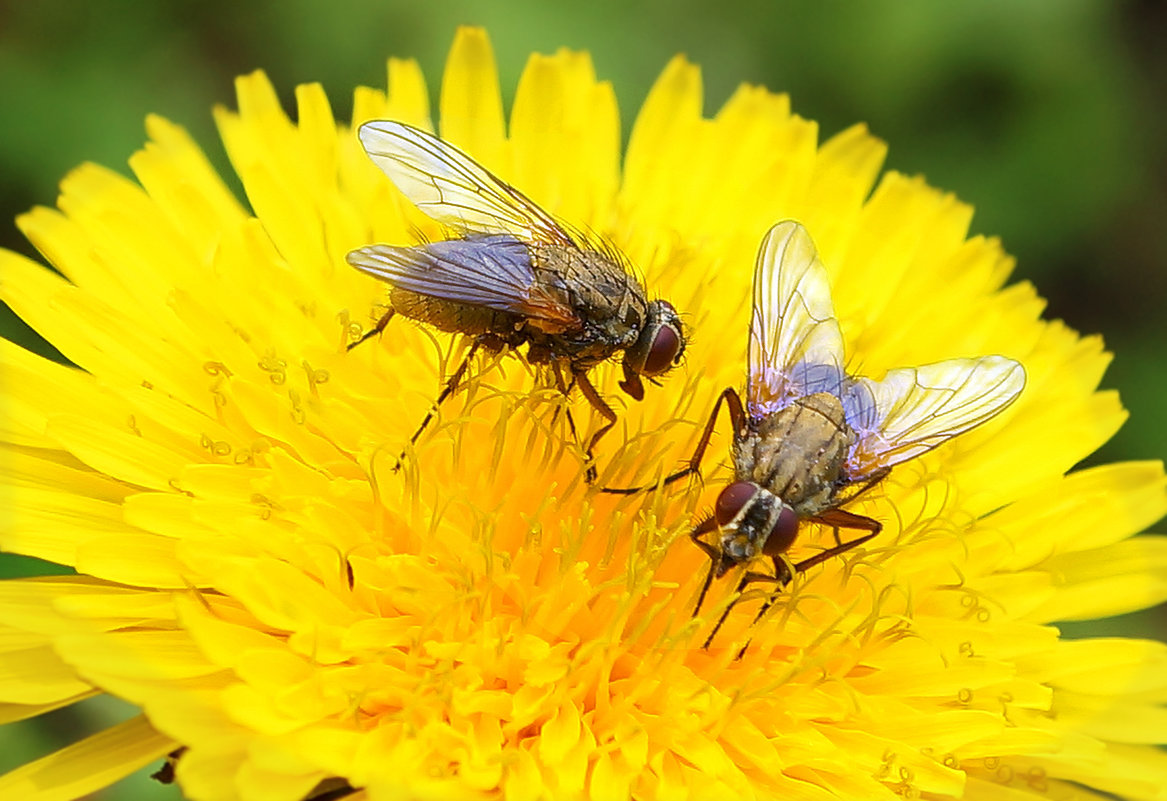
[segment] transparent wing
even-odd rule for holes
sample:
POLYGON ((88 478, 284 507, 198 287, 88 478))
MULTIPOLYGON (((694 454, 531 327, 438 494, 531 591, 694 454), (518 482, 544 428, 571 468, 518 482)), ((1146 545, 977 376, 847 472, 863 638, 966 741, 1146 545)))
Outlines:
POLYGON ((1025 385, 1025 371, 1020 363, 1002 356, 993 355, 974 359, 953 359, 920 367, 891 370, 880 382, 865 378, 847 379, 842 396, 848 421, 858 438, 847 461, 846 474, 850 481, 861 481, 881 469, 908 460, 984 423, 1004 410, 1018 397, 1025 385))
POLYGON ((535 286, 528 247, 511 235, 492 235, 434 242, 412 247, 373 245, 351 251, 346 258, 350 265, 395 287, 422 295, 489 308, 552 322, 564 330, 578 328, 580 320, 564 298, 553 296, 554 288, 535 286))
POLYGON ((550 216, 519 191, 499 179, 458 149, 426 132, 396 121, 374 121, 363 124, 359 130, 359 137, 367 154, 405 196, 423 212, 436 221, 464 233, 509 233, 523 238, 577 247, 576 241, 550 216))
POLYGON ((824 391, 840 395, 844 378, 843 340, 833 309, 827 275, 808 232, 798 222, 784 221, 771 228, 762 243, 756 262, 753 295, 753 312, 750 335, 747 405, 752 416, 760 417, 784 407, 793 399, 824 391))

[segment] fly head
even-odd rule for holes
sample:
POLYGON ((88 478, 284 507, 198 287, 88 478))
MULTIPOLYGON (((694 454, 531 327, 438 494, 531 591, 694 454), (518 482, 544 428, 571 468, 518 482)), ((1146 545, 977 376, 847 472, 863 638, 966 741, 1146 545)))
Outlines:
POLYGON ((775 495, 752 482, 736 481, 722 490, 715 505, 714 516, 720 531, 720 558, 715 571, 716 577, 720 577, 737 565, 751 560, 761 554, 776 556, 786 551, 793 543, 797 535, 799 519, 794 510, 775 495))
POLYGON ((685 340, 681 321, 674 307, 664 299, 649 302, 644 322, 636 342, 625 351, 623 361, 624 380, 619 383, 621 389, 637 400, 643 399, 642 376, 651 378, 662 374, 680 364, 685 348, 685 340))

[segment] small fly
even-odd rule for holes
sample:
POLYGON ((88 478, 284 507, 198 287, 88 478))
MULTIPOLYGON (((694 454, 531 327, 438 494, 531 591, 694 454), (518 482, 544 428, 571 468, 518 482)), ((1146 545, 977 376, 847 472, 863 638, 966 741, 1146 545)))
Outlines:
MULTIPOLYGON (((733 430, 734 481, 721 491, 712 513, 691 531, 690 537, 712 561, 693 614, 699 611, 713 579, 763 556, 772 560, 773 573, 746 570, 739 582, 738 595, 752 582, 768 582, 781 589, 798 573, 873 539, 883 529, 880 521, 840 508, 884 479, 894 467, 990 420, 1017 399, 1026 381, 1022 364, 999 355, 948 360, 919 367, 890 370, 880 381, 846 374, 842 334, 833 309, 828 278, 807 230, 794 221, 775 224, 763 240, 755 267, 745 407, 734 388, 726 388, 719 398, 687 467, 663 479, 666 484, 696 472, 710 440, 722 402, 727 406, 733 430), (819 523, 833 528, 836 545, 797 563, 788 562, 782 555, 794 544, 801 522, 819 523), (839 537, 839 528, 867 532, 844 543, 839 537), (713 542, 702 539, 716 530, 713 542)), ((730 612, 728 607, 703 645, 707 648, 730 612)), ((650 487, 607 489, 603 491, 629 495, 650 487)), ((771 605, 772 598, 759 610, 755 623, 771 605)))
POLYGON ((588 370, 622 352, 623 379, 618 386, 636 401, 643 398, 642 378, 654 379, 679 364, 685 349, 685 333, 675 308, 665 300, 649 300, 623 254, 611 243, 561 224, 518 190, 499 179, 460 150, 419 129, 394 121, 372 121, 359 127, 360 140, 369 157, 416 207, 455 234, 454 238, 411 246, 370 245, 350 252, 346 258, 353 267, 390 284, 389 309, 356 344, 382 331, 396 313, 472 339, 473 343, 411 439, 415 443, 442 402, 453 393, 479 347, 496 352, 526 344, 528 362, 551 365, 558 389, 566 396, 577 385, 588 402, 607 421, 592 436, 586 447, 589 482, 596 477, 591 455, 599 439, 615 424, 616 414, 588 379, 588 370))

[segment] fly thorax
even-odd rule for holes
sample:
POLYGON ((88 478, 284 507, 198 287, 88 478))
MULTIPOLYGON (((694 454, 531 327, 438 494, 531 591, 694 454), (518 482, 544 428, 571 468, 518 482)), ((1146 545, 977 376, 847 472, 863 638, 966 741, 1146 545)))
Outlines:
POLYGON ((752 422, 755 435, 753 442, 752 478, 795 509, 802 516, 813 515, 829 505, 854 436, 846 422, 842 405, 838 398, 828 393, 817 393, 794 401, 776 413, 752 422))
POLYGON ((623 318, 624 308, 629 301, 628 294, 630 279, 624 269, 603 252, 588 249, 536 243, 533 250, 536 279, 538 283, 552 285, 567 293, 573 306, 585 315, 590 315, 597 321, 610 317, 623 318))

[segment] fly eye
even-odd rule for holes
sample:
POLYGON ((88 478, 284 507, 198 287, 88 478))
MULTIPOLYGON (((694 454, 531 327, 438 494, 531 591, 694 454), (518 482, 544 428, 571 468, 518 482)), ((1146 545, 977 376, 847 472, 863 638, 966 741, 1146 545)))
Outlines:
POLYGON ((714 516, 719 526, 725 526, 737 516, 740 512, 758 492, 758 486, 749 482, 734 482, 726 487, 720 494, 716 502, 714 516))
POLYGON ((783 504, 780 514, 765 543, 764 552, 770 555, 782 554, 792 546, 796 538, 799 525, 799 518, 797 514, 790 506, 783 504))
POLYGON ((659 327, 651 345, 641 373, 650 376, 656 375, 670 368, 680 356, 680 339, 677 331, 670 325, 665 324, 659 327))

